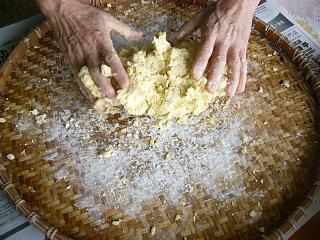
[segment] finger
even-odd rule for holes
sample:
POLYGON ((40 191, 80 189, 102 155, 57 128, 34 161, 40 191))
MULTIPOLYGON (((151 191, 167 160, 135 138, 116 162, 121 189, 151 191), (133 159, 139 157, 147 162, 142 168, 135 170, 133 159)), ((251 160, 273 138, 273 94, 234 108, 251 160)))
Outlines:
POLYGON ((101 54, 104 62, 111 68, 113 75, 113 76, 122 88, 126 88, 129 87, 130 81, 127 73, 123 66, 121 61, 115 49, 114 49, 112 41, 110 37, 105 37, 105 39, 101 45, 102 49, 101 54))
POLYGON ((236 48, 233 47, 229 49, 229 50, 227 58, 228 70, 228 75, 229 83, 227 87, 227 95, 231 97, 234 96, 238 87, 240 79, 240 69, 241 65, 240 61, 239 52, 236 48))
POLYGON ((226 63, 227 47, 221 44, 217 44, 213 52, 213 54, 210 60, 209 70, 208 75, 208 83, 207 87, 208 89, 211 93, 215 93, 218 89, 221 78, 224 72, 226 63))
POLYGON ((78 74, 74 74, 74 78, 78 85, 80 90, 87 100, 88 100, 92 103, 94 103, 96 98, 92 95, 90 91, 86 88, 80 79, 77 75, 78 74))
POLYGON ((243 93, 245 90, 247 79, 247 67, 246 54, 246 50, 244 50, 240 52, 240 61, 241 65, 240 72, 240 81, 237 89, 237 93, 243 93))
POLYGON ((108 26, 114 31, 115 31, 120 34, 126 38, 130 40, 140 40, 143 36, 143 32, 139 32, 134 30, 126 24, 115 18, 116 17, 109 16, 107 20, 108 22, 108 26))
POLYGON ((216 38, 203 36, 203 41, 202 41, 200 49, 198 51, 195 62, 193 68, 193 76, 198 79, 199 78, 202 76, 208 64, 208 62, 212 54, 214 46, 215 40, 215 39, 216 38))
POLYGON ((111 100, 115 100, 115 91, 111 84, 110 79, 109 79, 101 74, 100 67, 99 55, 98 55, 97 51, 96 51, 92 49, 92 53, 91 51, 90 54, 86 55, 86 59, 89 72, 91 76, 96 83, 98 87, 99 87, 101 91, 103 96, 110 98, 111 100))
POLYGON ((91 68, 88 67, 90 75, 95 81, 97 85, 100 89, 102 93, 102 95, 112 100, 113 101, 115 101, 115 97, 116 97, 115 91, 112 85, 111 84, 110 79, 107 78, 101 75, 100 69, 97 65, 97 67, 91 68))
POLYGON ((189 20, 190 21, 185 22, 183 26, 176 32, 171 33, 169 38, 171 42, 175 43, 183 39, 192 34, 192 32, 193 32, 199 28, 201 21, 206 13, 206 9, 204 9, 200 11, 189 20))

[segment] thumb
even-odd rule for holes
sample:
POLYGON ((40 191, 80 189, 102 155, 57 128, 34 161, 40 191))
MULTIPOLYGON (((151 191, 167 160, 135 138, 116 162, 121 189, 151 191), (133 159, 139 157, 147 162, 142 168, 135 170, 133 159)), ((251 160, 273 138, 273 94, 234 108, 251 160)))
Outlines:
POLYGON ((178 31, 170 33, 169 40, 173 43, 175 43, 180 41, 189 36, 196 30, 200 27, 201 22, 203 18, 206 13, 206 9, 202 9, 204 10, 201 10, 188 21, 184 23, 184 24, 178 31))
POLYGON ((126 38, 126 39, 131 40, 141 40, 139 39, 143 38, 143 32, 133 30, 131 27, 112 16, 110 20, 109 18, 108 24, 111 29, 112 30, 118 33, 126 38))

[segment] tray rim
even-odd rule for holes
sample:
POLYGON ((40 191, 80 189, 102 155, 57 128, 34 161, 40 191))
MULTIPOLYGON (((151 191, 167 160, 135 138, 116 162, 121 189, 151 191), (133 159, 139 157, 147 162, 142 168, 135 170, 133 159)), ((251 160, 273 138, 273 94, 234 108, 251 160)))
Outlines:
MULTIPOLYGON (((295 66, 302 72, 305 77, 305 82, 312 88, 318 109, 320 109, 320 70, 314 69, 312 65, 299 49, 298 49, 283 36, 274 28, 261 20, 254 17, 253 22, 253 28, 269 40, 272 46, 279 52, 286 55, 295 66)), ((299 229, 314 215, 320 211, 320 169, 319 167, 315 181, 311 189, 305 199, 289 216, 285 222, 267 236, 262 234, 261 239, 272 240, 282 240, 287 239, 295 233, 299 229)), ((0 160, 0 186, 4 191, 6 196, 15 207, 17 211, 27 218, 28 222, 33 225, 39 230, 44 233, 47 238, 51 240, 63 240, 72 239, 48 224, 36 212, 32 212, 27 202, 21 198, 21 197, 7 174, 5 167, 0 160)), ((10 76, 16 62, 23 56, 26 51, 37 44, 42 37, 51 30, 48 21, 45 21, 33 30, 21 41, 17 45, 9 56, 7 60, 0 69, 0 87, 5 84, 6 79, 10 76)))

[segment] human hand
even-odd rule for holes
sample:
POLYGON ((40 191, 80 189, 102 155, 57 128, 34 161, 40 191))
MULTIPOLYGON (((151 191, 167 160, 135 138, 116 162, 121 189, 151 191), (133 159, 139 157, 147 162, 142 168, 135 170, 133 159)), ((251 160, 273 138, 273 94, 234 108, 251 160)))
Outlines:
MULTIPOLYGON (((115 18, 111 15, 95 8, 83 4, 76 0, 37 0, 38 4, 43 12, 47 17, 51 25, 54 32, 60 48, 65 54, 71 65, 74 72, 77 73, 83 65, 87 65, 90 74, 101 91, 104 96, 109 98, 115 103, 116 94, 110 80, 101 74, 100 67, 103 63, 107 64, 111 69, 114 77, 122 88, 128 87, 130 83, 129 78, 117 54, 110 36, 110 32, 113 31, 118 33, 130 40, 137 40, 143 37, 143 33, 135 31, 125 24, 115 18)), ((75 73, 77 82, 83 94, 92 102, 96 99, 84 86, 75 73)))
POLYGON ((181 29, 171 35, 171 40, 175 42, 179 41, 190 35, 199 28, 201 31, 201 45, 194 63, 192 71, 195 78, 200 78, 207 68, 208 72, 208 81, 207 88, 210 92, 214 93, 217 89, 226 64, 228 67, 228 77, 229 81, 226 91, 228 96, 233 96, 237 93, 241 93, 245 90, 247 70, 246 53, 249 37, 251 30, 253 14, 260 0, 218 0, 200 11, 181 27, 181 29))

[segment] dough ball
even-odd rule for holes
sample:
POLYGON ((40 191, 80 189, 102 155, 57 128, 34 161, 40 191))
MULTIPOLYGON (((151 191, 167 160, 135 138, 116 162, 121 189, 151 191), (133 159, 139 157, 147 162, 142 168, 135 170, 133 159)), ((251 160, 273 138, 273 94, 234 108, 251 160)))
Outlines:
MULTIPOLYGON (((124 50, 120 52, 120 56, 129 76, 131 83, 128 89, 121 89, 117 90, 117 99, 121 105, 112 107, 111 101, 103 97, 100 90, 93 81, 85 65, 79 72, 79 77, 84 84, 98 100, 95 106, 98 109, 105 109, 106 113, 114 113, 123 110, 128 114, 138 116, 145 115, 160 119, 173 119, 181 121, 192 115, 198 115, 207 109, 216 96, 221 96, 225 95, 225 88, 227 84, 225 73, 221 80, 219 88, 215 95, 209 93, 206 89, 207 78, 203 77, 197 79, 193 78, 191 71, 191 67, 195 58, 198 42, 185 42, 179 47, 172 47, 166 39, 166 33, 159 33, 154 39, 152 43, 152 48, 149 46, 139 49, 124 50)), ((101 70, 102 74, 107 77, 112 77, 111 69, 107 65, 102 65, 101 70)))

